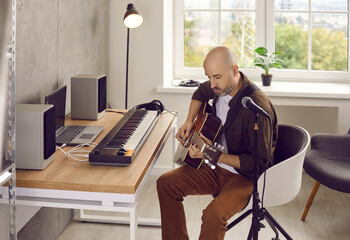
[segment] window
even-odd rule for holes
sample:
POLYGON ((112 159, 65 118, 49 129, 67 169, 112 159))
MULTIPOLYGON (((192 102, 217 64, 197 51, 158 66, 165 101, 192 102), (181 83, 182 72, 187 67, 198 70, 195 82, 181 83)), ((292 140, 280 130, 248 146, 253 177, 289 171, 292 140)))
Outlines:
POLYGON ((176 30, 175 34, 178 47, 176 47, 176 73, 179 75, 198 75, 201 71, 203 60, 206 54, 213 46, 224 45, 229 47, 234 50, 241 67, 249 67, 254 57, 254 51, 256 44, 256 0, 237 0, 233 1, 221 0, 184 0, 182 1, 176 1, 176 30))
POLYGON ((275 0, 275 49, 286 53, 284 67, 290 69, 320 70, 327 71, 348 71, 348 0, 292 0, 275 0))
POLYGON ((250 76, 258 76, 262 71, 253 67, 254 49, 259 46, 265 46, 271 51, 284 52, 283 59, 283 70, 274 70, 275 77, 283 79, 326 79, 331 81, 346 80, 350 79, 348 58, 349 54, 348 48, 349 40, 348 36, 349 20, 349 0, 181 0, 175 2, 175 77, 189 77, 204 78, 202 63, 205 55, 213 46, 224 45, 234 50, 240 67, 250 76))

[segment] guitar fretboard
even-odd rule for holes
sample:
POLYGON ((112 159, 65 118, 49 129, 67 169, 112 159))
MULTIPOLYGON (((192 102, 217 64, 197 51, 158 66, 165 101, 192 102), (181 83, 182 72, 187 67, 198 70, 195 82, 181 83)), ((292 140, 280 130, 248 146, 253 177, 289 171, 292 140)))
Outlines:
POLYGON ((205 144, 205 143, 202 138, 201 138, 197 132, 193 132, 190 142, 191 143, 198 145, 197 146, 197 148, 202 149, 205 144))

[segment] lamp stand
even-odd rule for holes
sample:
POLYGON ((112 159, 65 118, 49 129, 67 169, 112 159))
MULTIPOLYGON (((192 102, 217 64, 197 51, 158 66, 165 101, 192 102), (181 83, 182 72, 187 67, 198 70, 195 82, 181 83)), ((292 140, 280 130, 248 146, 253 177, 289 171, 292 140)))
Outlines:
POLYGON ((125 109, 127 109, 128 93, 128 73, 129 57, 129 32, 130 28, 127 28, 127 50, 126 67, 126 76, 125 93, 125 109))

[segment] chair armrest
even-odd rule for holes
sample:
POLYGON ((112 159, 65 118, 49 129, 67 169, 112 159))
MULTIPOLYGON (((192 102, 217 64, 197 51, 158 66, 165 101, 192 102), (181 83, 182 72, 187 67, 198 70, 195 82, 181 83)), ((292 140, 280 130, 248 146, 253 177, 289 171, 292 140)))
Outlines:
POLYGON ((321 152, 325 152, 329 155, 344 156, 350 156, 350 134, 343 135, 327 134, 323 133, 319 133, 312 136, 311 141, 311 149, 318 150, 321 152))

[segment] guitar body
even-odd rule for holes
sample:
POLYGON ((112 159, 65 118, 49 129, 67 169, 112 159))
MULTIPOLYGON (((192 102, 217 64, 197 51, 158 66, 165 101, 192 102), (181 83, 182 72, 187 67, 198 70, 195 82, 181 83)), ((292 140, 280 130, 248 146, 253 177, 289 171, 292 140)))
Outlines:
POLYGON ((198 114, 193 127, 192 132, 189 137, 189 140, 185 146, 179 145, 174 158, 174 162, 180 165, 188 164, 198 169, 204 161, 203 159, 193 158, 189 157, 188 148, 191 143, 195 143, 192 136, 197 134, 197 137, 201 133, 212 142, 214 142, 219 131, 222 126, 220 119, 213 115, 212 107, 207 103, 203 103, 203 104, 198 114))

